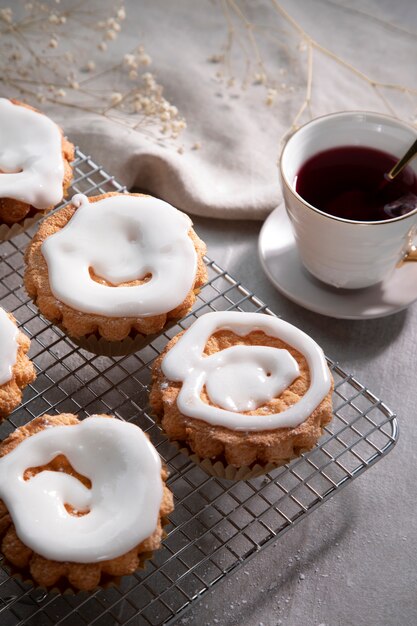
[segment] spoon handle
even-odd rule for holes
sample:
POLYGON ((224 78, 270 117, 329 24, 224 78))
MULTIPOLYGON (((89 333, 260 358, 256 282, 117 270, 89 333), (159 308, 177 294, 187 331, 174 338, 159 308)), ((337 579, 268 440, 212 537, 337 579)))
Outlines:
POLYGON ((417 153, 417 139, 405 154, 394 166, 389 173, 386 174, 386 178, 389 180, 393 180, 402 170, 408 163, 417 153))

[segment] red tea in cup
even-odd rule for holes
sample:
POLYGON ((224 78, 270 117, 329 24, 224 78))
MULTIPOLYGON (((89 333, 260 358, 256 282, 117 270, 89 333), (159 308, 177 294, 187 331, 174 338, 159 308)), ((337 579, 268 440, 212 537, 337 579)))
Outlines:
POLYGON ((304 163, 298 173, 294 182, 297 193, 310 204, 331 216, 349 220, 371 222, 387 220, 402 216, 417 208, 417 177, 414 171, 408 166, 390 182, 384 177, 392 168, 398 160, 398 158, 377 149, 359 146, 342 146, 317 153, 304 163))

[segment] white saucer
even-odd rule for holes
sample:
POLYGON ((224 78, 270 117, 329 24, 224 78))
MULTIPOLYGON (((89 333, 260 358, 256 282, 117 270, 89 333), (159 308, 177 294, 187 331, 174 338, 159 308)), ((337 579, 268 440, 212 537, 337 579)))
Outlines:
POLYGON ((352 290, 334 288, 323 283, 315 278, 303 267, 296 248, 294 237, 289 219, 283 204, 269 215, 262 228, 259 238, 259 253, 262 266, 267 275, 277 289, 289 299, 311 311, 336 318, 347 319, 368 319, 386 316, 406 308, 417 299, 417 263, 409 263, 395 270, 391 276, 377 285, 368 288, 352 290))

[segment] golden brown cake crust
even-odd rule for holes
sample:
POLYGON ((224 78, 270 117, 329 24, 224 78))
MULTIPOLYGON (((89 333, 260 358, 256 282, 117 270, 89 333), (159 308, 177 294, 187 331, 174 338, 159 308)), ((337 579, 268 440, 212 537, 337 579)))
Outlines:
MULTIPOLYGON (((0 222, 9 225, 20 222, 26 218, 29 213, 39 213, 37 209, 26 203, 12 198, 0 198, 0 222)), ((74 146, 64 137, 62 129, 59 126, 58 128, 62 136, 62 155, 64 166, 63 191, 63 197, 67 196, 66 195, 72 179, 72 169, 70 164, 74 159, 74 146)), ((31 106, 14 99, 9 99, 13 104, 24 107, 37 113, 43 114, 42 112, 31 106)), ((51 206, 43 208, 41 212, 47 212, 55 208, 51 206)))
MULTIPOLYGON (((159 548, 163 537, 163 526, 166 522, 166 518, 173 510, 173 495, 166 486, 167 470, 163 468, 161 474, 163 482, 163 494, 157 526, 153 534, 127 553, 111 560, 89 564, 51 561, 35 553, 18 538, 15 528, 4 502, 0 499, 0 536, 2 536, 1 551, 14 572, 19 572, 24 577, 43 587, 50 588, 55 586, 59 583, 61 588, 73 588, 77 590, 92 590, 115 577, 131 574, 143 565, 144 560, 149 557, 149 553, 159 548)), ((78 418, 70 413, 53 416, 46 415, 34 419, 26 425, 19 428, 0 444, 0 458, 9 453, 25 439, 47 428, 58 426, 71 426, 79 423, 78 418)), ((60 455, 41 468, 28 468, 25 473, 25 479, 29 479, 42 470, 62 471, 74 475, 87 487, 92 486, 86 478, 76 473, 64 456, 60 455)), ((100 415, 104 418, 117 419, 106 415, 100 415)))
MULTIPOLYGON (((16 362, 12 369, 12 378, 7 382, 0 386, 0 420, 4 418, 12 412, 20 403, 22 399, 23 390, 27 385, 35 380, 36 376, 34 365, 29 359, 27 355, 30 347, 30 340, 20 329, 17 338, 18 346, 16 362)), ((16 321, 12 314, 8 314, 11 321, 16 325, 16 321)))
MULTIPOLYGON (((221 426, 214 426, 201 420, 183 415, 178 409, 176 401, 182 383, 169 381, 164 376, 160 367, 165 354, 177 343, 183 332, 170 341, 163 352, 155 361, 153 369, 153 383, 150 395, 150 404, 154 413, 161 422, 163 428, 170 439, 181 442, 202 458, 222 461, 235 467, 250 466, 255 463, 281 465, 298 456, 304 451, 311 449, 320 437, 324 426, 332 420, 332 389, 309 417, 297 427, 253 432, 233 431, 221 426)), ((247 413, 253 415, 263 415, 281 412, 298 401, 306 392, 310 384, 310 374, 306 360, 299 352, 279 339, 270 337, 261 331, 255 331, 242 338, 228 330, 223 330, 212 335, 206 345, 204 353, 210 355, 234 345, 259 345, 287 349, 296 360, 300 370, 300 375, 281 395, 255 410, 247 413)), ((204 402, 212 405, 204 388, 201 397, 204 402)))
MULTIPOLYGON (((132 330, 144 335, 156 333, 163 329, 169 319, 179 319, 191 310, 196 298, 195 294, 207 279, 207 272, 203 259, 207 247, 198 237, 192 228, 189 232, 189 236, 193 243, 197 253, 198 259, 197 270, 194 285, 181 305, 166 314, 157 315, 144 318, 117 317, 113 318, 78 311, 56 299, 52 293, 49 282, 48 267, 41 251, 41 247, 44 240, 64 227, 75 213, 76 209, 73 205, 68 205, 44 220, 34 238, 27 248, 25 257, 27 266, 24 279, 26 289, 37 305, 43 315, 53 322, 61 324, 72 337, 79 338, 96 333, 110 341, 124 340, 132 330)), ((96 202, 111 196, 126 195, 113 192, 89 198, 89 202, 96 202)), ((127 283, 132 286, 143 283, 145 279, 127 283)), ((144 194, 129 194, 135 196, 144 196, 144 194)))

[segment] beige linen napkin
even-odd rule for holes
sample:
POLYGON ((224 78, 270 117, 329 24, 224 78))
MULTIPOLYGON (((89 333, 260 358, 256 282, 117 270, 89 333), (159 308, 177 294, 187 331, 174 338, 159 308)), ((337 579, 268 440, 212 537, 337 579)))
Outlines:
MULTIPOLYGON (((109 41, 107 53, 99 52, 94 44, 88 53, 80 51, 75 66, 84 64, 90 53, 103 65, 116 63, 140 43, 152 60, 151 66, 139 70, 152 72, 164 90, 164 95, 186 120, 187 128, 173 141, 157 132, 161 124, 131 130, 133 115, 121 113, 121 123, 95 113, 45 102, 37 106, 47 111, 62 125, 70 139, 129 187, 138 187, 163 198, 189 213, 220 218, 262 219, 281 201, 277 164, 283 138, 294 122, 300 124, 317 115, 345 109, 368 109, 395 114, 410 122, 415 118, 417 106, 415 72, 417 16, 416 4, 371 0, 342 2, 327 0, 282 0, 281 4, 273 0, 211 0, 170 2, 166 0, 126 0, 125 5, 126 18, 115 41, 109 41), (408 90, 371 85, 367 77, 372 81, 404 85, 408 90)), ((106 94, 123 93, 127 83, 121 74, 104 75, 91 85, 106 94)), ((67 20, 66 45, 78 49, 76 26, 67 20)))

